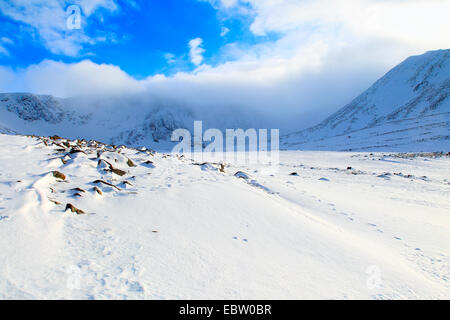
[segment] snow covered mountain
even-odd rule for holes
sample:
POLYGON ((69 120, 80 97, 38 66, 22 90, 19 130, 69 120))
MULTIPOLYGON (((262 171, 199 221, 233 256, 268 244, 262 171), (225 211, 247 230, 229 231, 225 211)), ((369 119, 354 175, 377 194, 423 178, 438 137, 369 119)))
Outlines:
POLYGON ((427 52, 423 55, 410 57, 389 72, 366 91, 347 105, 314 127, 283 137, 282 147, 290 149, 333 150, 382 150, 405 151, 433 151, 450 149, 450 49, 427 52))
MULTIPOLYGON (((411 57, 390 71, 370 88, 343 108, 312 128, 282 137, 281 148, 292 150, 333 150, 348 151, 352 150, 383 151, 449 151, 450 144, 450 49, 429 52, 423 55, 411 57)), ((42 136, 57 135, 73 139, 77 138, 94 139, 108 143, 123 144, 134 147, 143 146, 161 150, 170 150, 173 144, 169 141, 172 130, 179 128, 186 128, 192 131, 193 120, 204 120, 204 129, 211 127, 222 129, 231 128, 266 127, 256 120, 261 118, 254 114, 247 114, 237 108, 213 108, 204 109, 184 105, 178 101, 164 101, 155 97, 134 95, 120 96, 77 97, 62 99, 46 95, 37 95, 26 93, 0 93, 0 133, 8 133, 33 134, 42 136)))
POLYGON ((81 97, 62 99, 46 95, 37 95, 26 93, 9 93, 0 95, 0 132, 7 133, 36 134, 51 135, 55 134, 69 137, 95 139, 117 144, 140 145, 156 144, 161 139, 170 138, 170 134, 174 129, 187 126, 193 119, 189 111, 173 106, 168 108, 154 101, 146 101, 136 97, 102 97, 96 99, 92 97, 81 97))
POLYGON ((93 139, 118 145, 123 144, 134 147, 145 146, 161 150, 170 150, 173 144, 170 140, 171 134, 176 128, 185 128, 192 131, 194 120, 202 119, 205 127, 212 127, 221 129, 237 127, 251 127, 251 116, 242 116, 242 112, 234 108, 212 108, 208 111, 184 105, 176 101, 163 101, 154 97, 139 95, 102 96, 96 97, 88 96, 63 99, 45 95, 38 95, 27 93, 5 93, 0 95, 0 133, 14 134, 55 135, 76 139, 76 138, 93 139))

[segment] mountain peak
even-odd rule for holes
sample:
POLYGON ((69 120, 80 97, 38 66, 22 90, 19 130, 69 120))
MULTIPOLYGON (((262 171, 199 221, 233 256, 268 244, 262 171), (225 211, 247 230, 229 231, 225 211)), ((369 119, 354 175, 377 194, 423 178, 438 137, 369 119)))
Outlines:
POLYGON ((341 150, 388 149, 416 148, 423 149, 435 148, 433 141, 449 139, 448 125, 450 118, 450 49, 427 52, 422 55, 409 57, 403 62, 391 70, 363 93, 341 109, 327 118, 319 124, 311 128, 284 137, 284 148, 299 148, 318 149, 329 148, 341 150))

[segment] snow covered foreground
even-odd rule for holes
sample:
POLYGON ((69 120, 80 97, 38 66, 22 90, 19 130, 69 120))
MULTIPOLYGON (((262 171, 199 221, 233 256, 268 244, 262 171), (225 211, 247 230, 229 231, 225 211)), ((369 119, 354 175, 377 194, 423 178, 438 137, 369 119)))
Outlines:
POLYGON ((197 164, 185 158, 135 149, 114 149, 106 145, 16 136, 0 135, 0 299, 142 299, 301 299, 305 298, 346 299, 383 299, 450 298, 450 157, 446 155, 399 156, 378 153, 282 152, 280 170, 272 176, 257 166, 225 166, 224 173, 215 164, 197 164), (68 203, 85 212, 64 211, 68 203))

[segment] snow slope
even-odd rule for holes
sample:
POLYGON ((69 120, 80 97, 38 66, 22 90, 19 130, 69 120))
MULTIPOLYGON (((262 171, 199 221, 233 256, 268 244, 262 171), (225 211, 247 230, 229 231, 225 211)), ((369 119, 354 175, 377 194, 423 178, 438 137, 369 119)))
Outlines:
POLYGON ((433 151, 450 150, 450 49, 427 52, 423 55, 410 57, 389 72, 366 91, 347 105, 314 127, 284 137, 283 147, 289 149, 334 150, 433 151))
POLYGON ((56 140, 0 134, 0 299, 25 298, 78 299, 222 299, 298 299, 302 298, 351 299, 385 299, 450 298, 450 183, 449 179, 450 157, 445 155, 412 155, 282 151, 279 172, 266 176, 262 166, 226 165, 221 173, 213 163, 198 164, 179 156, 126 148, 115 148, 94 142, 56 140), (64 210, 68 202, 82 210, 84 214, 64 210), (65 180, 54 178, 54 170, 64 174, 65 180), (110 184, 95 182, 100 179, 110 184))

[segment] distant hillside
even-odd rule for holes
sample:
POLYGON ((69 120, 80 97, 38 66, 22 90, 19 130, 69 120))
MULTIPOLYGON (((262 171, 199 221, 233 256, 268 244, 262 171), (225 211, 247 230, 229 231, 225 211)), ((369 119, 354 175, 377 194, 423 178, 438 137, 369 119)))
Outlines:
POLYGON ((57 135, 70 138, 76 138, 95 139, 106 143, 123 144, 130 146, 145 146, 158 149, 170 149, 173 144, 170 140, 171 134, 175 129, 184 128, 192 131, 194 120, 203 120, 205 129, 211 127, 222 129, 240 127, 251 127, 251 116, 244 116, 236 109, 212 108, 206 112, 202 109, 189 107, 173 101, 163 101, 147 96, 137 96, 79 97, 64 99, 57 98, 47 95, 38 95, 27 93, 2 93, 0 97, 0 133, 14 134, 57 135))

